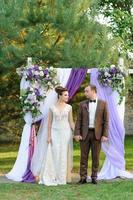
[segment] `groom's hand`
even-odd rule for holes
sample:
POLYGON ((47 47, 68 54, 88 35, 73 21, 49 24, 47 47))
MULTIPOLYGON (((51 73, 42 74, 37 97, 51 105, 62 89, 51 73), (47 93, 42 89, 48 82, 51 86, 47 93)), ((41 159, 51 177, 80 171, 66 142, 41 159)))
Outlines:
POLYGON ((103 142, 107 142, 108 140, 108 138, 104 136, 102 136, 101 141, 103 142))
POLYGON ((75 136, 75 138, 76 142, 80 142, 78 141, 82 140, 82 136, 80 135, 79 135, 75 136))

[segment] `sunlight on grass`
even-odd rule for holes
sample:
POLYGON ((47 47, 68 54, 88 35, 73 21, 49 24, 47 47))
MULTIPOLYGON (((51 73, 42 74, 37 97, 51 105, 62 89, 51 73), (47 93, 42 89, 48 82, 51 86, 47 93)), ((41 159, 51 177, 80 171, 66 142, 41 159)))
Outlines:
MULTIPOLYGON (((89 184, 82 186, 74 183, 61 186, 51 187, 47 187, 43 185, 36 184, 16 183, 4 183, 0 184, 0 199, 3 200, 24 200, 22 199, 29 200, 38 200, 36 199, 42 200, 46 199, 47 200, 85 200, 83 199, 90 200, 108 200, 106 199, 112 200, 116 199, 117 200, 132 200, 133 194, 133 182, 130 180, 115 180, 111 181, 102 181, 96 186, 89 184)), ((0 174, 4 174, 8 172, 12 167, 16 159, 18 149, 20 145, 0 145, 0 174)), ((126 137, 125 146, 126 169, 133 172, 133 158, 132 154, 133 150, 133 136, 126 137)), ((78 143, 74 143, 74 164, 73 173, 79 173, 80 157, 80 148, 78 143)), ((101 150, 100 159, 100 168, 102 167, 105 157, 104 153, 101 150)), ((90 176, 91 170, 91 154, 88 163, 88 173, 90 176)))
POLYGON ((70 184, 58 186, 47 187, 43 185, 35 184, 17 183, 5 184, 1 184, 0 187, 0 192, 1 200, 24 200, 22 199, 29 200, 38 200, 36 199, 43 200, 78 200, 115 200, 132 200, 133 194, 132 183, 133 185, 132 181, 120 180, 119 181, 107 182, 103 181, 101 182, 96 186, 91 184, 87 184, 82 186, 77 184, 70 184))
MULTIPOLYGON (((12 167, 16 159, 17 154, 19 146, 19 144, 15 145, 6 145, 2 144, 0 147, 0 174, 4 174, 8 172, 12 167)), ((125 150, 126 168, 128 170, 133 171, 133 136, 126 136, 125 145, 125 150)), ((79 144, 74 142, 74 163, 73 172, 79 172, 80 158, 80 146, 79 144)), ((100 157, 100 168, 102 167, 105 157, 104 153, 101 150, 100 157)), ((91 168, 91 152, 90 154, 88 164, 89 172, 91 168)))

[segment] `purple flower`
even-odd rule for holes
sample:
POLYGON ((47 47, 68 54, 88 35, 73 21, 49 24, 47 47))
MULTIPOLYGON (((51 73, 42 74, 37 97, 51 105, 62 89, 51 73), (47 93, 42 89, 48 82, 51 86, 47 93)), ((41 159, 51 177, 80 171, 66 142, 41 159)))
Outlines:
POLYGON ((32 79, 33 75, 32 70, 30 69, 28 69, 27 74, 28 78, 31 79, 32 79))
POLYGON ((36 65, 34 66, 34 70, 39 71, 39 67, 40 66, 36 65))
POLYGON ((117 72, 117 69, 114 67, 109 69, 109 73, 114 74, 117 72))
POLYGON ((49 73, 48 69, 45 69, 44 71, 44 75, 48 75, 49 73))
POLYGON ((40 96, 40 92, 36 87, 35 92, 36 96, 40 96))
POLYGON ((36 80, 39 79, 39 75, 34 75, 34 77, 36 80))

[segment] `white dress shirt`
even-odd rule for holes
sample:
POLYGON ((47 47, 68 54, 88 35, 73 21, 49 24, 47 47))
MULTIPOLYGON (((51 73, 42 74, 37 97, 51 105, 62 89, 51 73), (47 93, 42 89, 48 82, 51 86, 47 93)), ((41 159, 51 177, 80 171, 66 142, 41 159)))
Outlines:
POLYGON ((96 97, 96 102, 89 102, 89 107, 88 111, 89 117, 89 128, 95 128, 95 116, 97 105, 97 99, 96 97))

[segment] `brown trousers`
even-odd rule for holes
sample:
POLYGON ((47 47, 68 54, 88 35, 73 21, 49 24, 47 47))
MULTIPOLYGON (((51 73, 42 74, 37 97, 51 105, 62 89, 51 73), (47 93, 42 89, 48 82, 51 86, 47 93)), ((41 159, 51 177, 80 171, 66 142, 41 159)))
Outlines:
POLYGON ((101 146, 101 142, 100 140, 96 140, 94 130, 88 130, 88 132, 87 136, 85 140, 80 142, 81 153, 80 164, 80 175, 81 179, 86 179, 87 177, 88 162, 88 158, 90 150, 91 148, 92 162, 92 171, 91 178, 97 178, 97 174, 99 165, 99 158, 101 146))

